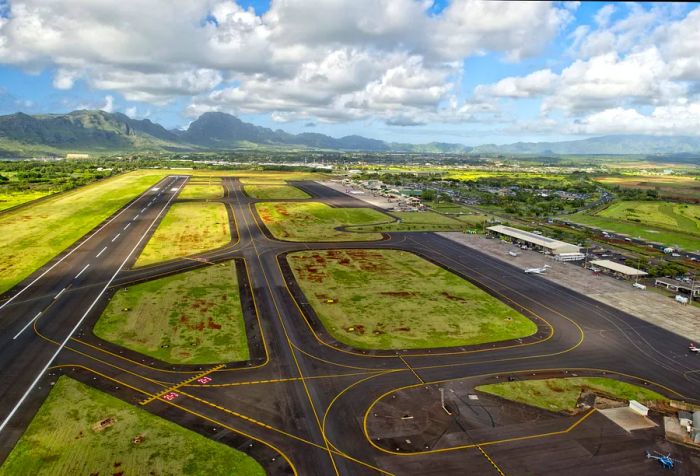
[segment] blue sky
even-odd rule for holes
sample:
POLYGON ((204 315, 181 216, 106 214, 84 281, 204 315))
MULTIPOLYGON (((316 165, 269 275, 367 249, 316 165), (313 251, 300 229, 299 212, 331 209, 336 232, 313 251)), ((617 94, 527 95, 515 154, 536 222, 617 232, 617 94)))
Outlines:
POLYGON ((285 2, 246 0, 137 0, 130 2, 56 2, 0 0, 0 113, 60 113, 82 108, 102 109, 150 119, 170 128, 184 127, 204 111, 225 111, 264 126, 295 132, 315 131, 337 136, 357 134, 386 140, 417 143, 435 141, 470 144, 572 139, 613 133, 700 134, 700 60, 696 52, 700 39, 700 10, 696 4, 516 2, 389 0, 380 3, 373 0, 290 0, 285 2))

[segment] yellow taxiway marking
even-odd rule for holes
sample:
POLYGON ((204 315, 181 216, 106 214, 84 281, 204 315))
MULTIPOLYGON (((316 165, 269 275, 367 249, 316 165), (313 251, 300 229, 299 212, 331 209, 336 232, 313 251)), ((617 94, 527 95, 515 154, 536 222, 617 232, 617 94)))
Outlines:
POLYGON ((212 373, 225 367, 227 364, 220 364, 196 375, 185 380, 177 384, 165 389, 161 391, 157 394, 146 399, 140 402, 140 405, 146 405, 151 402, 167 394, 176 390, 180 387, 202 378, 212 373))

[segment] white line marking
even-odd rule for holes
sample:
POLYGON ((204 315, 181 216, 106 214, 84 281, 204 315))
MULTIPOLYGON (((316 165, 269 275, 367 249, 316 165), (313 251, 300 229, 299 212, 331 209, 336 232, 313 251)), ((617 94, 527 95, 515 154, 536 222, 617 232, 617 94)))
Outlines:
POLYGON ((36 316, 29 321, 13 338, 13 340, 15 340, 39 317, 42 313, 41 310, 40 312, 36 314, 36 316))
POLYGON ((66 288, 63 288, 58 294, 54 296, 54 300, 59 298, 66 290, 66 288))
POLYGON ((148 207, 144 207, 140 212, 141 213, 143 213, 147 208, 148 207))
POLYGON ((113 242, 117 239, 118 239, 121 233, 118 233, 118 234, 114 236, 114 238, 110 241, 113 242))
MULTIPOLYGON (((4 429, 30 393, 40 380, 43 375, 66 345, 73 335, 79 328, 98 301, 104 294, 144 239, 150 230, 175 196, 174 194, 164 205, 129 253, 116 271, 105 285, 97 296, 67 336, 60 345, 44 367, 40 371, 35 379, 0 425, 0 433, 4 429)), ((183 183, 180 188, 185 184, 183 183)))
POLYGON ((126 226, 123 227, 123 230, 125 230, 129 227, 131 223, 127 223, 126 226))
POLYGON ((86 264, 82 270, 73 278, 76 279, 90 266, 90 265, 91 264, 86 264))
POLYGON ((137 219, 140 215, 140 213, 138 214, 134 217, 132 221, 137 219))
POLYGON ((107 250, 107 246, 106 246, 94 257, 99 258, 100 255, 106 250, 107 250))
POLYGON ((0 306, 0 310, 6 306, 25 291, 33 285, 72 254, 85 243, 107 226, 118 217, 132 206, 140 199, 142 198, 143 194, 141 194, 133 200, 120 212, 105 223, 97 230, 80 243, 74 248, 41 274, 35 278, 35 279, 6 301, 0 306))

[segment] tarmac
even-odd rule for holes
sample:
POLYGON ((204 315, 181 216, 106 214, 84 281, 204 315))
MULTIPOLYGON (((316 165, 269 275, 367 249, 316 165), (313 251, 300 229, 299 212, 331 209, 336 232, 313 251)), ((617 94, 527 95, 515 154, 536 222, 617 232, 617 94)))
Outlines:
MULTIPOLYGON (((378 435, 367 432, 372 408, 403 389, 516 374, 525 379, 553 373, 613 376, 652 388, 674 398, 697 402, 700 397, 700 357, 687 353, 687 339, 552 281, 524 274, 520 267, 433 233, 393 233, 376 242, 326 243, 294 243, 273 239, 254 209, 255 200, 245 194, 237 178, 223 180, 233 241, 224 247, 194 256, 132 270, 134 261, 188 178, 178 175, 164 179, 1 298, 0 307, 0 460, 4 459, 31 420, 58 376, 65 374, 169 420, 250 454, 271 474, 330 475, 395 474, 399 475, 450 474, 662 474, 660 467, 643 457, 643 449, 670 451, 684 462, 678 474, 690 474, 699 468, 697 453, 664 441, 654 430, 628 433, 594 411, 563 432, 546 430, 559 418, 529 421, 515 433, 481 428, 467 445, 457 438, 445 440, 442 445, 400 450, 379 445, 376 439, 401 433, 390 425, 378 435), (329 336, 289 275, 284 254, 298 250, 335 248, 400 249, 417 254, 457 274, 531 318, 538 326, 537 333, 526 339, 455 348, 363 352, 343 345, 329 336), (228 362, 223 366, 191 366, 166 364, 102 340, 92 334, 92 328, 114 291, 140 282, 237 258, 244 265, 239 280, 252 357, 248 362, 228 362), (202 374, 212 379, 204 385, 196 381, 202 374)), ((293 182, 316 200, 338 207, 367 207, 366 202, 314 182, 293 182)), ((424 405, 434 405, 435 397, 428 393, 424 405)), ((427 426, 418 435, 435 431, 427 426)))

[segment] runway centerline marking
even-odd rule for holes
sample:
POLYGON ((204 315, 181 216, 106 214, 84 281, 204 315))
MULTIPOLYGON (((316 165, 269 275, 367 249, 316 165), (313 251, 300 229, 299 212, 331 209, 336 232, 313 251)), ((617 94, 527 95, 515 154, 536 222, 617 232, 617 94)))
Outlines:
POLYGON ((112 242, 113 242, 118 239, 121 233, 117 233, 117 235, 115 235, 111 241, 112 242))
POLYGON ((106 246, 94 257, 99 258, 101 254, 102 255, 103 252, 107 250, 107 246, 106 246))
POLYGON ((54 300, 59 298, 66 290, 65 286, 60 292, 55 295, 53 299, 54 299, 54 300))
MULTIPOLYGON (((173 195, 164 205, 148 227, 144 232, 126 257, 78 321, 58 347, 54 354, 50 358, 43 368, 39 371, 36 377, 25 392, 0 425, 0 431, 1 433, 27 398, 31 392, 41 379, 43 375, 52 364, 69 341, 82 324, 97 303, 109 288, 111 284, 124 267, 156 222, 167 208, 175 195, 173 195)), ((178 187, 178 191, 188 181, 184 180, 182 184, 178 187)))
POLYGON ((13 337, 13 340, 16 340, 19 336, 20 335, 42 314, 42 311, 41 311, 35 315, 17 334, 13 337))
POLYGON ((74 278, 75 279, 77 279, 90 265, 91 264, 86 264, 81 270, 74 278))
POLYGON ((136 215, 132 220, 133 221, 137 219, 140 215, 140 213, 136 215))
POLYGON ((134 199, 117 214, 110 219, 94 232, 50 267, 47 269, 26 286, 6 301, 0 306, 0 310, 1 310, 16 298, 33 285, 72 254, 84 244, 101 231, 118 217, 135 204, 142 196, 139 196, 134 199))
POLYGON ((129 227, 131 223, 127 223, 123 228, 123 230, 125 230, 129 227))

